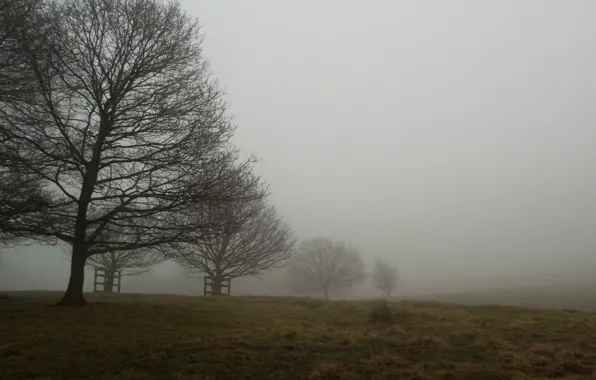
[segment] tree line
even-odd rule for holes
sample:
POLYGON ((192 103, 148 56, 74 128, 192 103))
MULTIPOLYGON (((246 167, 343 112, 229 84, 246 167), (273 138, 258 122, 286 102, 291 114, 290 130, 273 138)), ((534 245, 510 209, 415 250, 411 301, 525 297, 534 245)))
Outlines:
MULTIPOLYGON (((297 252, 287 263, 288 284, 291 290, 298 292, 312 293, 321 292, 325 300, 329 299, 331 291, 347 288, 362 283, 369 277, 360 252, 355 248, 340 242, 322 237, 318 237, 303 241, 298 245, 297 252)), ((391 298, 398 284, 398 275, 397 270, 392 264, 377 258, 374 263, 370 279, 373 286, 381 291, 384 297, 391 298)))
MULTIPOLYGON (((200 242, 198 246, 180 255, 175 255, 172 259, 191 272, 210 277, 213 281, 211 295, 222 295, 222 282, 246 276, 258 276, 270 269, 286 267, 286 288, 294 293, 319 294, 325 299, 329 299, 332 292, 364 283, 366 279, 387 298, 391 298, 398 285, 398 273, 396 267, 386 261, 378 258, 374 261, 372 269, 369 274, 359 251, 340 242, 336 242, 326 238, 318 237, 302 241, 295 249, 281 249, 274 252, 268 251, 268 247, 275 247, 251 236, 261 224, 251 223, 235 233, 224 235, 213 235, 211 239, 200 242)), ((111 292, 116 272, 122 272, 125 277, 145 273, 154 265, 167 259, 162 255, 133 250, 122 252, 112 252, 102 255, 91 256, 88 261, 91 267, 106 271, 106 280, 105 291, 111 292)), ((277 229, 277 235, 286 244, 293 241, 284 236, 290 229, 277 229)), ((276 234, 264 233, 265 237, 270 238, 276 234)))
POLYGON ((292 231, 268 201, 267 183, 254 172, 255 156, 245 156, 231 143, 236 127, 228 111, 229 106, 202 50, 203 35, 197 20, 182 9, 180 3, 155 0, 0 0, 0 237, 5 246, 32 242, 51 245, 61 243, 69 247, 71 261, 69 283, 59 304, 71 306, 86 304, 83 291, 85 265, 91 265, 112 272, 126 268, 132 275, 168 258, 213 278, 216 294, 224 279, 255 275, 287 264, 293 289, 321 289, 327 298, 329 290, 363 280, 360 255, 354 249, 321 238, 302 243, 297 255, 292 231))

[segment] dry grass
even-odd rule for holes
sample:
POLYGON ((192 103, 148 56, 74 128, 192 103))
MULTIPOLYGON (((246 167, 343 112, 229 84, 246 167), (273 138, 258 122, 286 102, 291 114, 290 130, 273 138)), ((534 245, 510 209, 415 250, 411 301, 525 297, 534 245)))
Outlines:
POLYGON ((320 380, 343 379, 596 379, 596 315, 582 312, 540 311, 503 307, 466 307, 435 303, 391 302, 382 307, 378 302, 330 302, 292 298, 266 299, 251 297, 214 298, 171 296, 114 295, 89 295, 90 306, 78 309, 51 306, 60 295, 51 293, 30 295, 15 293, 0 301, 0 379, 196 379, 305 379, 320 380), (374 319, 379 307, 383 308, 378 321, 374 319))

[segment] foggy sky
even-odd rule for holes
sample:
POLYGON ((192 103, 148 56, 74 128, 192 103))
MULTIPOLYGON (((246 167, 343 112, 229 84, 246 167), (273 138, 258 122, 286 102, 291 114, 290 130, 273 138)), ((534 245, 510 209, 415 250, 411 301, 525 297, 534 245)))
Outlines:
MULTIPOLYGON (((270 184, 272 202, 301 239, 320 235, 354 244, 369 260, 378 255, 396 264, 409 283, 440 288, 462 281, 499 281, 521 275, 548 274, 564 278, 593 274, 596 264, 596 158, 595 142, 596 61, 595 1, 438 1, 365 1, 186 0, 185 7, 200 19, 205 35, 204 50, 221 85, 226 88, 238 129, 235 141, 244 152, 254 152, 261 160, 256 169, 270 184)), ((44 254, 45 281, 65 288, 68 261, 50 248, 26 247, 18 254, 6 252, 0 287, 11 287, 20 280, 6 275, 12 271, 42 264, 31 261, 44 254)), ((171 269, 167 266, 157 270, 162 274, 171 269)))

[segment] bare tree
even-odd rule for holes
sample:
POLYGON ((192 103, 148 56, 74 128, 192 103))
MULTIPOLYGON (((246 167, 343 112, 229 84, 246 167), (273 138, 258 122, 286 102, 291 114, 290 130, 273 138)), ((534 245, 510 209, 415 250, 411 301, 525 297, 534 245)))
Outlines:
POLYGON ((391 299, 392 292, 396 289, 398 282, 398 272, 396 268, 390 264, 380 259, 376 259, 375 262, 372 275, 372 280, 374 287, 382 291, 384 296, 391 299))
MULTIPOLYGON (((101 254, 91 255, 87 260, 87 266, 96 269, 104 271, 104 292, 112 292, 115 282, 115 277, 119 271, 124 276, 131 276, 138 275, 149 272, 151 267, 165 261, 166 257, 161 250, 154 248, 148 248, 144 249, 138 249, 111 251, 101 254)), ((117 233, 104 230, 104 234, 109 233, 109 237, 103 236, 101 240, 120 241, 125 244, 127 240, 135 240, 134 234, 130 233, 117 233)), ((68 246, 67 254, 72 254, 72 248, 68 246)))
POLYGON ((299 244, 297 253, 288 264, 289 285, 294 291, 323 292, 325 300, 329 299, 329 290, 352 286, 366 279, 365 268, 359 251, 340 242, 336 242, 326 238, 319 237, 304 241, 299 244))
POLYGON ((295 243, 290 227, 278 216, 273 206, 269 206, 262 200, 248 202, 237 201, 211 206, 202 211, 207 214, 206 219, 216 221, 214 230, 205 232, 191 244, 179 247, 177 253, 173 255, 176 261, 191 271, 206 274, 213 279, 212 293, 216 295, 221 294, 221 287, 222 281, 245 276, 257 276, 268 270, 281 267, 292 254, 295 243))
POLYGON ((104 292, 112 292, 114 287, 116 274, 120 271, 122 276, 130 276, 139 275, 148 272, 151 267, 164 261, 164 255, 157 251, 146 251, 142 249, 137 250, 119 251, 110 252, 103 254, 90 256, 87 262, 89 266, 95 269, 103 270, 105 275, 104 288, 104 292))
POLYGON ((83 287, 85 262, 92 255, 149 248, 184 240, 210 222, 189 217, 187 210, 197 204, 208 204, 240 199, 258 199, 264 195, 260 179, 252 174, 252 157, 240 162, 237 150, 229 143, 234 130, 226 111, 227 105, 201 51, 202 39, 197 21, 186 14, 178 3, 155 0, 41 0, 33 21, 19 29, 19 47, 26 57, 27 67, 35 77, 35 96, 13 96, 2 113, 2 152, 8 159, 0 165, 13 170, 16 166, 37 177, 51 197, 42 218, 19 218, 5 225, 6 230, 65 241, 72 246, 70 280, 60 305, 84 305, 83 287), (126 231, 132 238, 112 240, 107 232, 126 231))

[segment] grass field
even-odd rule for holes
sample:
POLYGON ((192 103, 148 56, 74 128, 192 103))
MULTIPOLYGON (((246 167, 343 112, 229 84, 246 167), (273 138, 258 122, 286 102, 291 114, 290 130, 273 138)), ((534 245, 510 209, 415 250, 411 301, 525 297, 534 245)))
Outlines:
POLYGON ((436 294, 428 296, 429 299, 438 300, 445 302, 463 304, 483 304, 506 305, 536 308, 575 309, 592 312, 596 312, 596 282, 592 282, 589 286, 571 286, 567 287, 547 286, 539 286, 527 288, 505 289, 486 290, 466 293, 449 293, 440 295, 436 294))
POLYGON ((437 303, 391 302, 387 311, 379 301, 340 302, 285 298, 149 296, 143 295, 87 295, 91 304, 83 308, 65 308, 53 306, 59 295, 55 293, 11 293, 8 298, 0 300, 0 379, 9 379, 322 379, 588 379, 596 377, 596 315, 591 313, 520 309, 509 307, 457 306, 437 303))

